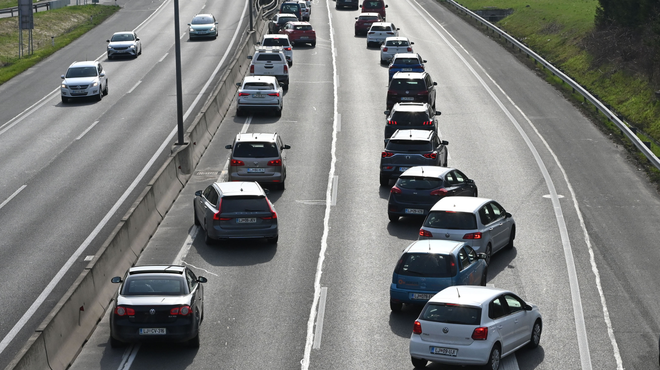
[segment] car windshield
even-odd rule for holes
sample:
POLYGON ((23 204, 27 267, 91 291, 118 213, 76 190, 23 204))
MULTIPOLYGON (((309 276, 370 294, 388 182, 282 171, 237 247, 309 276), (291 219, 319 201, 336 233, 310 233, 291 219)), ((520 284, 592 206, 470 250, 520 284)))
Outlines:
POLYGON ((112 36, 111 41, 113 42, 130 41, 134 41, 135 38, 134 38, 133 34, 116 34, 112 36))
POLYGON ((396 186, 400 188, 406 189, 417 190, 427 190, 439 188, 443 186, 443 182, 442 179, 430 177, 424 177, 402 176, 397 181, 396 186))
POLYGON ((214 23, 213 18, 208 16, 198 16, 194 17, 191 23, 192 24, 209 24, 214 23))
POLYGON ((409 44, 410 43, 406 40, 389 40, 387 41, 386 42, 386 46, 408 46, 409 44))
POLYGON ((312 26, 310 25, 295 25, 294 28, 294 30, 312 30, 312 26))
POLYGON ((222 198, 221 209, 222 214, 230 213, 255 212, 269 212, 270 209, 264 196, 228 196, 222 198))
POLYGON ((424 226, 433 228, 461 230, 473 230, 477 228, 476 218, 474 213, 446 211, 431 211, 424 222, 424 226))
POLYGON ((259 54, 257 57, 257 61, 282 61, 282 59, 280 55, 275 53, 266 53, 262 54, 259 54))
POLYGON ((391 28, 388 26, 372 26, 370 30, 371 31, 391 31, 391 28))
POLYGON ((91 66, 89 67, 83 67, 69 68, 66 75, 66 78, 93 77, 97 76, 97 72, 96 67, 91 66))
POLYGON ((427 152, 433 150, 431 142, 427 140, 400 140, 392 139, 388 141, 386 146, 386 150, 397 151, 420 151, 427 152))
POLYGON ((276 38, 265 38, 262 43, 263 46, 289 46, 290 44, 288 38, 284 37, 280 37, 276 38))
POLYGON ((154 295, 179 296, 187 294, 183 277, 175 277, 131 276, 127 278, 122 290, 122 295, 126 296, 149 295, 154 295))
POLYGON ((417 58, 395 58, 393 62, 393 64, 400 65, 418 65, 422 64, 420 62, 417 58))
POLYGON ((479 307, 453 304, 435 303, 429 303, 424 308, 419 317, 422 320, 446 323, 469 325, 479 325, 481 316, 481 308, 479 307))
POLYGON ((391 117, 390 121, 394 121, 390 124, 395 124, 398 126, 415 126, 430 125, 431 121, 426 112, 394 112, 391 117))
POLYGON ((418 91, 425 90, 426 88, 423 82, 423 80, 419 79, 393 79, 390 85, 390 89, 395 90, 403 90, 418 91))
POLYGON ((275 88, 273 84, 266 82, 250 82, 244 84, 243 89, 248 90, 274 90, 275 88))
POLYGON ((406 253, 401 258, 394 272, 400 275, 435 278, 453 277, 456 273, 455 263, 453 257, 454 256, 428 253, 406 253))
POLYGON ((275 143, 267 142, 268 143, 252 142, 240 142, 236 144, 233 153, 233 157, 241 157, 259 158, 280 157, 275 143))

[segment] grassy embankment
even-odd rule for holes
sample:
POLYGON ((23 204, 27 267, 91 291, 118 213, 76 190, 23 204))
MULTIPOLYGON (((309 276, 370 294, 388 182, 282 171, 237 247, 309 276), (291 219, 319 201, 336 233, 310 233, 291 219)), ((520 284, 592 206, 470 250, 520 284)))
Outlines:
POLYGON ((33 36, 34 54, 28 55, 28 30, 23 30, 24 48, 24 56, 19 59, 18 50, 19 31, 17 18, 0 18, 0 84, 21 73, 70 43, 94 27, 119 10, 118 6, 90 5, 70 6, 59 9, 34 13, 34 23, 33 36), (54 46, 51 37, 54 36, 54 46))
MULTIPOLYGON (((587 45, 594 29, 595 11, 599 4, 596 0, 456 0, 462 5, 472 10, 481 10, 489 8, 514 9, 514 13, 496 24, 508 33, 524 43, 587 89, 624 118, 627 122, 646 133, 637 133, 642 140, 654 142, 652 148, 656 155, 660 155, 660 148, 655 143, 660 142, 660 105, 655 95, 657 88, 651 85, 648 76, 628 73, 620 66, 608 64, 595 64, 593 56, 587 51, 587 45)), ((615 125, 591 108, 591 112, 600 117, 602 122, 629 147, 642 165, 646 164, 649 174, 654 182, 660 182, 660 172, 648 166, 648 160, 625 139, 615 125)), ((570 93, 570 88, 546 70, 546 80, 570 93)), ((582 97, 575 95, 576 102, 582 102, 582 97)))

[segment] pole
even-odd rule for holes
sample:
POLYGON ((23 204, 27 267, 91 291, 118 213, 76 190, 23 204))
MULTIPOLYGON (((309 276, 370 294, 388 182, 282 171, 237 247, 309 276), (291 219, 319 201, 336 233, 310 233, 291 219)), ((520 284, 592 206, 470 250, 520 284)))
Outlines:
POLYGON ((183 120, 182 93, 181 70, 181 60, 180 41, 179 18, 179 0, 174 0, 174 5, 175 41, 175 52, 176 74, 177 111, 177 120, 178 140, 177 145, 184 145, 183 120))
POLYGON ((249 4, 249 9, 250 27, 250 32, 254 31, 253 30, 253 2, 252 0, 248 0, 249 4))

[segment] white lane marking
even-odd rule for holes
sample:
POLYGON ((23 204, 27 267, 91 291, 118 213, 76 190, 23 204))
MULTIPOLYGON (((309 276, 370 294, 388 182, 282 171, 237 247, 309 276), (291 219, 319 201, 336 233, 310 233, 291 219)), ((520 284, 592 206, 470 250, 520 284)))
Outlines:
MULTIPOLYGON (((161 145, 135 179, 101 221, 61 268, 33 303, 3 339, 0 343, 0 354, 3 353, 9 344, 23 328, 30 319, 70 268, 92 241, 96 237, 126 199, 144 177, 148 171, 172 140, 177 133, 177 127, 174 127, 170 133, 161 145)), ((248 2, 245 2, 244 10, 231 42, 218 66, 214 72, 214 76, 231 51, 231 47, 235 41, 239 30, 245 17, 248 2)), ((185 120, 191 112, 193 107, 205 92, 209 84, 213 77, 212 76, 202 89, 191 106, 184 115, 183 119, 185 120)))
POLYGON ((1 209, 7 204, 15 197, 25 188, 28 186, 24 184, 11 195, 3 202, 0 205, 0 209, 1 209))
MULTIPOLYGON (((471 72, 502 110, 516 128, 532 153, 546 182, 550 194, 559 230, 566 262, 572 301, 578 346, 581 362, 581 369, 586 370, 592 369, 589 347, 578 279, 570 241, 559 198, 552 179, 538 152, 531 141, 517 121, 499 99, 472 67, 448 40, 435 27, 425 16, 425 20, 447 44, 471 72)), ((582 222, 582 218, 576 198, 566 174, 557 157, 529 119, 522 111, 474 58, 470 57, 473 61, 507 99, 525 119, 532 128, 554 158, 556 163, 561 170, 568 187, 571 191, 578 216, 582 222)), ((597 268, 593 259, 593 252, 585 225, 581 223, 591 258, 592 269, 596 275, 596 281, 598 287, 606 323, 618 369, 623 369, 617 344, 612 331, 606 304, 600 285, 600 280, 597 268)), ((408 0, 416 3, 419 8, 412 7, 422 16, 421 9, 443 29, 466 54, 470 55, 454 37, 438 22, 415 0, 408 0)))
POLYGON ((143 80, 140 80, 126 93, 128 94, 132 93, 136 87, 137 88, 142 81, 143 80))
MULTIPOLYGON (((184 261, 182 261, 177 264, 184 264, 191 267, 191 268, 199 270, 207 273, 216 277, 220 276, 219 275, 208 270, 188 263, 184 261)), ((194 227, 197 229, 199 229, 198 225, 194 227)))
MULTIPOLYGON (((230 158, 227 158, 227 159, 223 168, 223 169, 219 175, 217 181, 220 182, 224 181, 227 178, 228 170, 230 162, 230 158)), ((251 114, 246 120, 240 132, 241 134, 246 133, 249 126, 252 120, 253 116, 251 114)))
POLYGON ((246 120, 240 132, 242 134, 246 133, 252 120, 253 116, 251 114, 246 120))
POLYGON ((200 228, 194 225, 189 232, 183 245, 173 262, 173 264, 178 265, 182 263, 184 258, 186 257, 189 251, 192 246, 193 242, 196 237, 198 233, 200 228))
POLYGON ((168 55, 170 53, 165 53, 158 61, 157 63, 159 63, 163 61, 168 55))
POLYGON ((337 132, 340 132, 341 130, 341 114, 337 114, 337 132))
POLYGON ((97 121, 95 121, 84 131, 77 137, 76 136, 76 140, 79 140, 85 135, 94 127, 99 123, 98 119, 97 121))
POLYGON ((319 306, 317 320, 315 335, 313 346, 314 349, 320 349, 321 343, 325 309, 327 294, 327 287, 321 287, 319 306))
POLYGON ((334 206, 335 206, 337 201, 338 183, 338 176, 334 176, 333 178, 332 187, 332 194, 331 205, 334 206))
POLYGON ((511 354, 501 359, 500 368, 500 370, 519 370, 519 368, 515 354, 511 354))
POLYGON ((140 347, 140 343, 136 344, 130 345, 130 346, 126 348, 122 357, 122 361, 121 361, 118 369, 121 370, 129 370, 135 358, 140 347))
POLYGON ((182 32, 184 33, 181 33, 180 38, 181 40, 186 34, 186 32, 182 32))
MULTIPOLYGON (((310 365, 310 360, 314 337, 314 327, 321 291, 321 286, 320 282, 323 270, 324 261, 328 244, 328 239, 330 227, 329 225, 331 209, 331 199, 332 183, 335 175, 337 139, 338 107, 338 80, 335 43, 332 31, 330 37, 332 56, 332 63, 334 80, 333 89, 333 127, 331 147, 331 160, 327 183, 326 196, 326 202, 323 231, 317 264, 314 285, 314 295, 307 326, 307 336, 303 358, 301 360, 301 370, 308 370, 310 365)), ((327 13, 331 14, 329 2, 326 2, 327 13)), ((329 21, 330 30, 334 30, 331 16, 329 21)))

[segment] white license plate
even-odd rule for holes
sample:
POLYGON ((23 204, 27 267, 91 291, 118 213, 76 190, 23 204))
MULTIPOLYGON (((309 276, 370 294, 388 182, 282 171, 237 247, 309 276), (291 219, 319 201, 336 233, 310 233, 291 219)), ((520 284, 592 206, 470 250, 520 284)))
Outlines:
POLYGON ((457 355, 458 349, 447 348, 439 347, 435 347, 431 346, 429 351, 433 354, 443 355, 448 356, 456 357, 457 355))
POLYGON ((434 295, 435 294, 419 293, 410 293, 409 296, 410 299, 423 300, 430 300, 434 295))
POLYGON ((261 173, 265 172, 265 169, 263 168, 248 168, 247 171, 249 173, 261 173))
POLYGON ((399 171, 402 172, 404 172, 410 168, 408 167, 399 167, 399 171))
POLYGON ((402 68, 401 71, 412 71, 412 68, 402 68))
POLYGON ((236 221, 238 223, 256 223, 256 218, 237 218, 236 221))
POLYGON ((424 213, 424 209, 414 209, 406 208, 405 211, 406 214, 408 214, 423 215, 424 213))
POLYGON ((264 95, 260 93, 257 93, 253 95, 253 97, 258 98, 263 98, 264 96, 264 95))
POLYGON ((166 333, 166 328, 140 328, 139 330, 139 334, 142 335, 165 335, 166 333))
POLYGON ((414 101, 415 98, 413 97, 402 97, 401 100, 404 101, 414 101))

